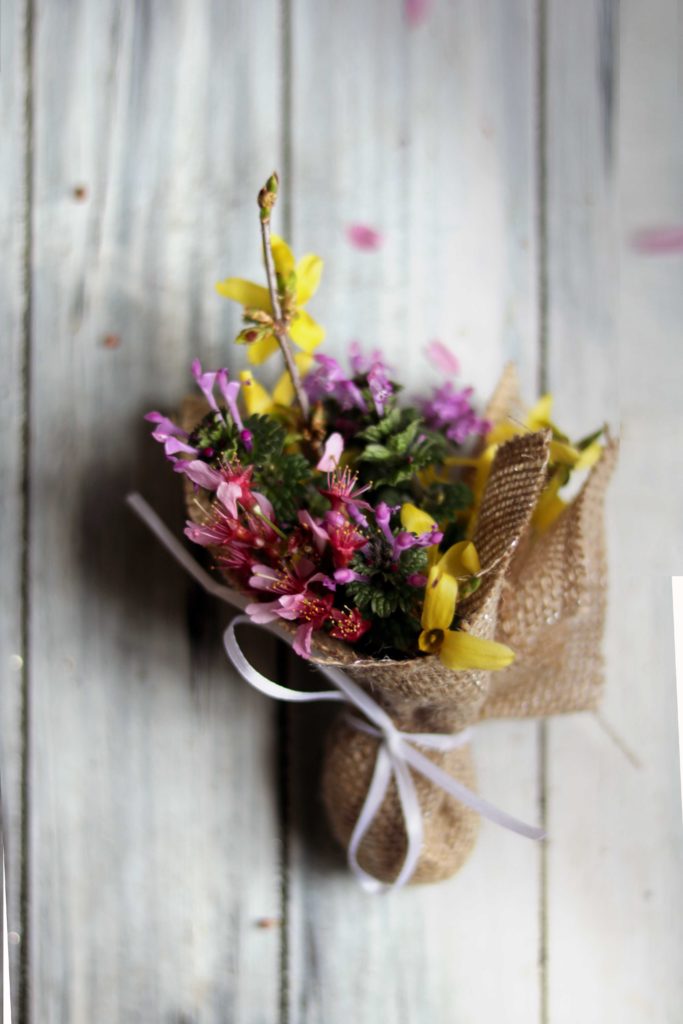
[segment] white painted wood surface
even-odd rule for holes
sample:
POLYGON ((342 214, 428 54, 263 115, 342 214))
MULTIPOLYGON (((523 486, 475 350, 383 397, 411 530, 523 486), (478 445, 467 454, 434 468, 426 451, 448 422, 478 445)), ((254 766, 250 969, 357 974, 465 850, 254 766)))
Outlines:
POLYGON ((679 224, 683 219, 683 147, 680 130, 683 107, 680 78, 683 49, 683 5, 667 0, 650 5, 621 4, 618 90, 614 97, 613 149, 605 145, 609 103, 596 82, 610 43, 590 30, 601 11, 590 4, 557 5, 552 31, 551 130, 564 122, 578 126, 574 147, 566 139, 561 158, 548 170, 552 210, 550 295, 551 383, 556 389, 563 420, 578 427, 578 416, 599 417, 603 408, 621 425, 622 451, 609 503, 610 601, 607 641, 608 685, 601 717, 618 740, 612 743, 592 716, 574 716, 549 723, 549 766, 548 963, 549 1020, 557 1023, 677 1021, 683 1006, 682 952, 683 852, 670 577, 683 569, 683 498, 680 449, 683 433, 681 330, 683 255, 647 256, 636 251, 633 240, 642 229, 679 224), (587 59, 594 81, 576 80, 576 63, 587 59))
POLYGON ((20 991, 20 949, 14 941, 22 932, 21 894, 23 809, 22 804, 22 779, 25 730, 22 721, 22 695, 24 679, 25 634, 23 624, 22 574, 24 555, 23 531, 24 475, 23 456, 25 404, 24 381, 24 334, 27 311, 25 218, 27 209, 25 148, 27 131, 25 112, 27 81, 24 52, 26 4, 20 1, 3 5, 0 38, 0 121, 3 137, 0 153, 0 245, 4 263, 0 279, 0 339, 3 371, 0 377, 0 435, 2 439, 2 496, 0 500, 0 550, 3 556, 0 577, 0 784, 2 791, 2 830, 8 871, 13 882, 8 891, 8 929, 12 933, 11 956, 11 980, 14 991, 20 991))
POLYGON ((279 1002, 279 930, 259 929, 257 921, 279 916, 279 850, 273 709, 238 685, 225 667, 218 642, 225 611, 199 597, 122 504, 129 487, 141 489, 180 531, 183 499, 141 417, 151 407, 174 408, 187 386, 192 355, 214 362, 228 332, 226 311, 213 292, 213 280, 246 250, 253 231, 252 201, 232 202, 240 167, 269 165, 280 138, 276 5, 244 6, 230 14, 222 4, 36 3, 33 80, 35 110, 32 299, 32 397, 30 559, 30 665, 29 1005, 27 1018, 37 1022, 274 1020, 279 1002), (264 65, 253 100, 227 101, 220 90, 228 68, 230 83, 247 74, 249 42, 258 34, 264 65))
POLYGON ((420 27, 408 28, 400 2, 150 2, 5 0, 2 9, 0 196, 3 473, 1 762, 5 820, 10 829, 10 916, 23 936, 13 963, 19 1024, 146 1022, 455 1022, 675 1021, 681 1009, 681 825, 676 748, 669 574, 683 571, 680 465, 680 255, 644 258, 629 241, 639 227, 683 221, 680 72, 682 11, 676 0, 614 4, 606 0, 435 3, 420 27), (238 312, 212 294, 220 276, 260 273, 253 193, 273 165, 284 172, 280 221, 299 252, 311 249, 326 257, 326 274, 312 310, 329 329, 328 350, 341 356, 352 337, 384 349, 411 385, 432 381, 421 347, 436 336, 455 348, 467 377, 486 393, 504 357, 518 360, 526 392, 533 395, 545 359, 561 422, 581 431, 606 415, 623 429, 623 456, 610 504, 611 606, 608 636, 609 684, 603 717, 573 716, 546 726, 546 773, 534 723, 487 723, 475 738, 481 792, 524 817, 536 819, 544 796, 552 839, 546 851, 485 824, 473 857, 456 878, 439 886, 370 899, 354 887, 320 817, 315 775, 327 712, 303 708, 277 730, 277 710, 239 685, 220 659, 220 628, 226 614, 192 589, 125 511, 120 500, 131 485, 141 488, 179 529, 181 499, 139 419, 150 405, 172 409, 184 391, 190 357, 242 366, 243 353, 230 347, 238 312), (22 748, 29 740, 27 886, 20 872, 22 748), (378 253, 357 253, 344 231, 359 220, 385 233, 378 253), (29 461, 21 455, 25 341, 31 359, 29 461), (28 527, 28 621, 22 625, 20 537, 28 527), (22 727, 22 679, 13 668, 27 636, 28 723, 22 727), (27 522, 21 482, 25 467, 30 481, 27 522), (28 281, 22 276, 27 238, 33 254, 28 281), (31 985, 19 999, 20 957, 31 985), (30 83, 33 147, 24 108, 30 83), (25 167, 34 185, 28 224, 25 167), (30 332, 24 338, 23 311, 31 300, 30 332), (284 927, 256 927, 285 913, 284 927))

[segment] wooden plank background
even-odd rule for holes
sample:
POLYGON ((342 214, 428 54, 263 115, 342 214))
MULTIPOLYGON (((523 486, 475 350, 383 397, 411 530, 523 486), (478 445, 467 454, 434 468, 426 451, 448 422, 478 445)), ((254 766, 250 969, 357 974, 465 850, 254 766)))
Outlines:
MULTIPOLYGON (((683 224, 682 57, 683 10, 680 1, 436 0, 414 26, 399 0, 325 5, 309 0, 127 0, 2 0, 0 196, 3 488, 0 522, 1 762, 14 1014, 20 1024, 283 1022, 309 1024, 387 1020, 451 1024, 675 1021, 683 1004, 681 830, 669 576, 683 571, 680 384, 681 254, 643 255, 633 240, 642 229, 683 224), (607 695, 601 715, 481 726, 475 741, 481 792, 522 817, 546 819, 552 840, 540 848, 485 823, 473 859, 447 884, 371 898, 357 890, 321 819, 315 778, 327 714, 310 708, 285 715, 239 683, 222 663, 219 634, 227 613, 193 589, 122 506, 125 491, 136 486, 181 530, 181 499, 140 419, 148 407, 174 408, 185 390, 191 357, 241 368, 244 353, 231 347, 239 316, 211 287, 220 276, 261 274, 253 194, 274 165, 281 169, 284 189, 278 224, 299 251, 319 251, 327 266, 314 311, 328 328, 328 350, 341 356, 352 338, 378 345, 415 388, 435 381, 423 345, 438 336, 458 353, 465 377, 486 395, 504 358, 516 359, 528 397, 547 384, 557 396, 558 419, 580 433, 606 417, 622 434, 621 462, 609 506, 611 568, 607 695), (382 249, 360 254, 348 245, 345 228, 358 220, 383 231, 382 249)), ((272 672, 288 666, 270 647, 262 653, 272 672)))

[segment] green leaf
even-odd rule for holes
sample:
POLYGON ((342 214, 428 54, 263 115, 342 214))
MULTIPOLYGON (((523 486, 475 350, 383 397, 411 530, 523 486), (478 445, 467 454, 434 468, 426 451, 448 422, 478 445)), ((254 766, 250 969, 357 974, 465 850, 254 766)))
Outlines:
POLYGON ((358 433, 357 437, 370 441, 380 441, 395 432, 401 423, 405 411, 398 407, 394 407, 381 419, 379 423, 371 425, 358 433))
POLYGON ((385 592, 377 591, 372 594, 371 603, 372 613, 380 618, 386 618, 392 614, 396 609, 398 604, 398 596, 396 592, 385 592))
POLYGON ((381 444, 372 443, 367 446, 359 457, 359 461, 374 462, 384 461, 392 457, 392 453, 388 448, 381 444))
POLYGON ((401 455, 405 454, 414 440, 422 424, 422 420, 416 419, 411 422, 406 428, 399 433, 394 435, 390 438, 389 445, 394 452, 401 455))
POLYGON ((598 429, 591 434, 583 438, 576 443, 576 448, 582 451, 595 441, 598 440, 605 430, 604 426, 598 429))

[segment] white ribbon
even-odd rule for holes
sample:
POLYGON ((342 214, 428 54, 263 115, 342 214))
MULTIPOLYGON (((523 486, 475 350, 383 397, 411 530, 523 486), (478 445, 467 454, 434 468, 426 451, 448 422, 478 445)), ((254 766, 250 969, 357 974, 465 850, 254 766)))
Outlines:
MULTIPOLYGON (((348 721, 357 729, 377 738, 379 742, 374 771, 367 795, 351 837, 347 854, 350 869, 366 891, 375 892, 401 887, 410 879, 418 864, 423 842, 423 819, 411 768, 456 799, 484 817, 505 828, 532 839, 545 839, 544 830, 527 824, 499 809, 452 777, 417 749, 415 745, 443 752, 462 746, 471 739, 471 729, 455 734, 408 733, 399 731, 387 713, 368 693, 341 671, 333 667, 315 664, 316 669, 332 683, 335 689, 312 692, 294 690, 274 682, 256 670, 244 655, 235 635, 236 626, 252 623, 248 616, 240 615, 229 624, 224 634, 224 646, 231 663, 246 682, 270 698, 291 702, 332 701, 345 702, 362 713, 365 719, 349 714, 348 721), (406 856, 398 876, 391 885, 386 885, 365 871, 358 862, 358 851, 386 796, 392 777, 395 781, 407 836, 406 856)), ((247 602, 243 596, 219 583, 203 570, 139 494, 130 494, 126 501, 175 558, 207 592, 243 611, 247 602)), ((293 640, 274 625, 264 627, 291 645, 293 640)))

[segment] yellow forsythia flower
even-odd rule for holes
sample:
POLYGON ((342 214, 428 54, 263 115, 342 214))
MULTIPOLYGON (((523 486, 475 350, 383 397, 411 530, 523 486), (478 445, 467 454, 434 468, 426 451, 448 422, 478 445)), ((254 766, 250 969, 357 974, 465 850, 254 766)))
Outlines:
POLYGON ((463 631, 450 629, 455 613, 458 598, 459 578, 468 578, 480 571, 479 559, 474 545, 468 540, 452 545, 429 570, 421 620, 422 630, 418 641, 421 651, 438 656, 444 665, 453 670, 477 669, 490 671, 505 668, 514 660, 514 652, 505 645, 478 637, 463 631))
MULTIPOLYGON (((271 242, 274 262, 278 278, 288 293, 283 306, 288 334, 294 343, 306 353, 312 354, 325 337, 325 330, 303 309, 318 288, 323 268, 323 261, 315 254, 304 255, 296 264, 292 251, 284 240, 272 235, 271 242)), ((268 288, 240 278, 229 278, 216 284, 216 289, 219 294, 241 304, 247 313, 251 310, 267 313, 266 321, 273 314, 268 288)), ((259 331, 260 337, 249 345, 248 356, 251 363, 258 366, 278 350, 278 343, 274 333, 270 330, 259 331)))

